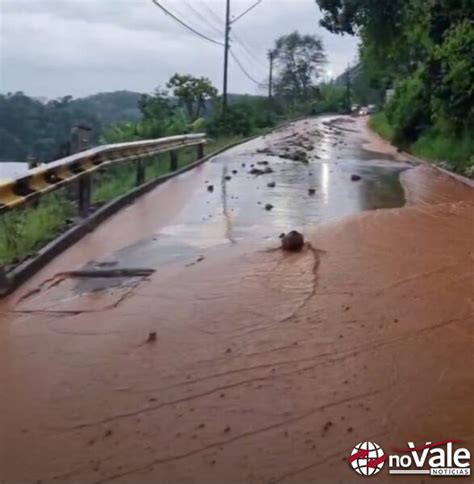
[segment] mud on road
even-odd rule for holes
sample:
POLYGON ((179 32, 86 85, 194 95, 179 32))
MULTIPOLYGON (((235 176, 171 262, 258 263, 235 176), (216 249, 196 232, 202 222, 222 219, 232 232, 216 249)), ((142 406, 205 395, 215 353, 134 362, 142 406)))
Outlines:
MULTIPOLYGON (((428 167, 414 165, 370 135, 359 121, 304 120, 229 152, 189 174, 168 183, 119 214, 52 263, 1 307, 0 339, 0 479, 9 481, 120 482, 353 482, 357 476, 346 461, 355 443, 373 440, 388 450, 410 441, 421 442, 456 438, 472 447, 472 254, 474 196, 471 188, 428 167), (124 270, 128 267, 154 269, 132 279, 94 278, 94 282, 73 280, 63 273, 81 270, 124 270), (303 231, 310 246, 298 254, 278 251, 278 234, 292 228, 303 231), (252 176, 248 170, 270 166, 274 172, 252 176), (293 152, 302 149, 306 159, 294 159, 293 152), (165 203, 171 208, 163 213, 156 208, 165 203), (268 212, 258 201, 275 205, 268 212), (350 181, 354 173, 362 179, 350 181)), ((376 479, 391 480, 385 472, 376 479)))

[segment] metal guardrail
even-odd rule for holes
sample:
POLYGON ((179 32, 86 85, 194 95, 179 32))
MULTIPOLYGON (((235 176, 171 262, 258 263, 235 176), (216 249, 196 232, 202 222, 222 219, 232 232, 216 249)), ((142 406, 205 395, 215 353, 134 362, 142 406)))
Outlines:
POLYGON ((96 171, 110 165, 136 160, 136 185, 139 186, 145 182, 145 165, 142 161, 161 153, 171 151, 170 162, 170 171, 178 170, 178 149, 191 146, 197 146, 197 159, 202 158, 204 153, 203 146, 206 142, 205 133, 166 137, 158 139, 106 145, 84 151, 29 170, 26 175, 0 182, 0 214, 25 204, 38 198, 47 193, 74 182, 78 182, 78 201, 80 216, 87 216, 89 212, 91 193, 91 175, 96 171))

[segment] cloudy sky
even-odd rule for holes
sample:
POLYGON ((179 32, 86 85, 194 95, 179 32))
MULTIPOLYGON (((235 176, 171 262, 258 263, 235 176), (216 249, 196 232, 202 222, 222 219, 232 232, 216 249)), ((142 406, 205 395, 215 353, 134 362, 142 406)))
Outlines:
MULTIPOLYGON (((98 92, 124 89, 149 93, 158 85, 164 86, 168 78, 176 72, 208 77, 221 89, 223 48, 197 38, 166 15, 149 0, 0 0, 0 92, 22 91, 29 95, 51 98, 68 94, 78 97, 98 92)), ((268 69, 266 55, 275 38, 297 29, 302 33, 317 34, 323 38, 328 57, 328 74, 335 75, 341 73, 347 64, 354 59, 357 51, 357 39, 332 35, 317 25, 321 15, 313 0, 263 0, 260 4, 232 25, 232 50, 249 74, 258 81, 265 80, 268 69)), ((161 4, 205 35, 222 41, 225 0, 159 0, 161 4)), ((229 74, 229 91, 237 93, 258 93, 262 90, 244 75, 231 58, 229 74)), ((256 0, 231 0, 231 13, 235 18, 256 0)))

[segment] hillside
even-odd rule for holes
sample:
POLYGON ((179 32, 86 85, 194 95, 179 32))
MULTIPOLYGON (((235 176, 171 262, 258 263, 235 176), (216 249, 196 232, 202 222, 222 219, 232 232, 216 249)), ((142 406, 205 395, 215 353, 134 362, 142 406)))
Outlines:
POLYGON ((44 102, 30 97, 21 92, 0 95, 0 160, 11 160, 24 161, 28 156, 32 156, 42 161, 49 161, 56 158, 65 151, 62 147, 69 141, 71 128, 78 123, 86 124, 92 128, 94 133, 93 141, 97 141, 104 128, 116 122, 125 122, 139 120, 141 114, 137 104, 142 94, 128 91, 118 91, 116 92, 100 93, 82 98, 74 99, 70 96, 44 102))

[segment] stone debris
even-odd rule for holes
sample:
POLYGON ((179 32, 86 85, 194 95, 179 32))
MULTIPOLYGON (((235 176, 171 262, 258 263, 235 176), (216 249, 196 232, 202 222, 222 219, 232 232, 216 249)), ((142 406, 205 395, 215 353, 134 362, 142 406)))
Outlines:
POLYGON ((299 161, 304 163, 308 163, 308 157, 306 151, 305 151, 301 149, 297 149, 293 151, 289 151, 289 152, 282 155, 280 156, 283 158, 289 159, 295 161, 299 161))
POLYGON ((351 181, 357 181, 361 180, 361 176, 354 174, 352 174, 351 177, 351 181))
POLYGON ((157 338, 157 333, 155 332, 150 332, 146 341, 147 343, 156 342, 157 338))
POLYGON ((304 246, 304 236, 296 230, 293 230, 288 233, 280 235, 282 249, 288 251, 300 251, 304 246))
POLYGON ((248 173, 252 175, 258 176, 266 174, 273 173, 273 169, 270 167, 268 166, 263 169, 257 168, 252 168, 248 173))

